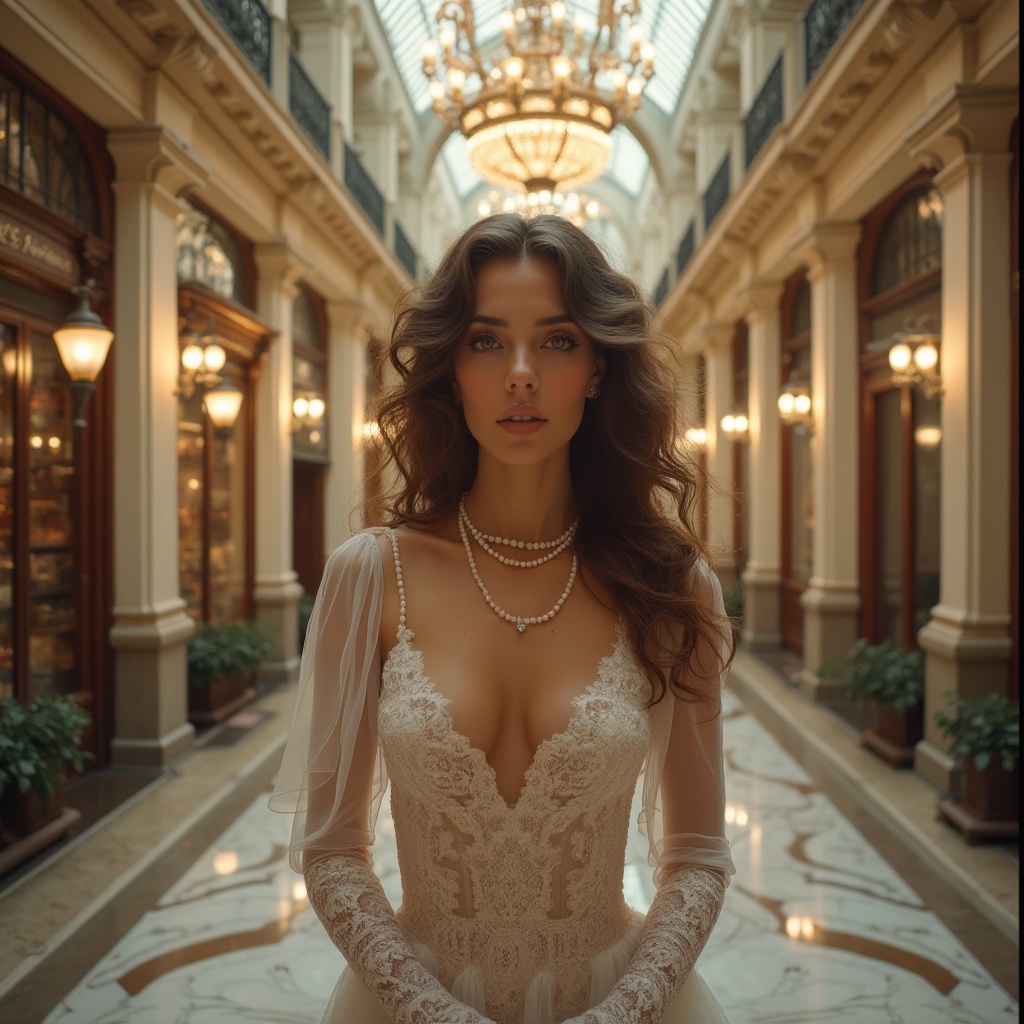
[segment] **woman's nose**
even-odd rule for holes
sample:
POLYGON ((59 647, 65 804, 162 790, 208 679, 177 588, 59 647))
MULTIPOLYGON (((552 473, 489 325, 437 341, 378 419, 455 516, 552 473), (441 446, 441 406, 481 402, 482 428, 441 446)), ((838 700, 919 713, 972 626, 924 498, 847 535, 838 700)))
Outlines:
POLYGON ((513 349, 511 361, 506 378, 506 388, 510 391, 535 391, 538 383, 536 372, 528 351, 524 349, 513 349))

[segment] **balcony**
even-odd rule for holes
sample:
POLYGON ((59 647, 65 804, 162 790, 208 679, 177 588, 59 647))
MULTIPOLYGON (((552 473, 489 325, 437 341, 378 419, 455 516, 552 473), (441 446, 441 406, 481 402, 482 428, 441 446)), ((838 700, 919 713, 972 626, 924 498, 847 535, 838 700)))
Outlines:
POLYGON ((754 160, 774 130, 783 120, 783 59, 781 54, 765 81, 744 120, 745 165, 748 170, 754 160))
POLYGON ((730 154, 727 152, 718 168, 715 172, 702 198, 704 214, 704 227, 705 235, 709 232, 714 221, 726 204, 729 198, 731 190, 730 173, 730 154))
POLYGON ((296 53, 292 50, 289 54, 288 91, 289 111, 296 122, 326 160, 330 160, 330 140, 331 128, 330 121, 331 107, 322 96, 304 68, 296 53))
POLYGON ((660 306, 667 296, 669 291, 670 284, 669 269, 665 267, 654 292, 654 300, 655 304, 660 306))
POLYGON ((677 276, 681 276, 693 255, 695 248, 695 230, 693 221, 691 221, 686 231, 681 238, 676 255, 676 272, 677 276))
POLYGON ((862 5, 863 0, 811 0, 804 16, 805 33, 806 81, 809 84, 848 25, 862 5))
POLYGON ((365 169, 354 150, 345 142, 344 155, 344 185, 383 237, 385 231, 385 205, 384 198, 373 179, 365 169))
POLYGON ((271 20, 268 10, 260 0, 204 0, 205 5, 216 18, 229 36, 247 58, 263 81, 269 86, 271 77, 271 20))
POLYGON ((397 219, 394 223, 394 250, 397 257, 413 279, 417 278, 417 267, 418 257, 414 247, 406 235, 397 219))

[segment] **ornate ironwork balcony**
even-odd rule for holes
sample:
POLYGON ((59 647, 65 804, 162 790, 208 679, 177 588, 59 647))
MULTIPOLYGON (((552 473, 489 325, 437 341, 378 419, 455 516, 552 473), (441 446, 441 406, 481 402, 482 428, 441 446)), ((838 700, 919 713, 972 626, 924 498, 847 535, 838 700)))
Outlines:
POLYGON ((862 5, 863 0, 811 0, 804 17, 805 25, 806 81, 810 82, 849 23, 862 5))
POLYGON ((298 56, 292 50, 289 54, 289 110, 296 122, 326 159, 330 160, 330 106, 320 93, 303 66, 298 56))
POLYGON ((728 151, 714 174, 703 196, 704 222, 705 234, 709 231, 715 219, 727 202, 731 193, 730 170, 730 155, 728 151))
POLYGON ((384 197, 370 175, 365 169, 354 150, 345 142, 344 157, 344 184, 378 230, 383 236, 385 228, 385 206, 384 197))
POLYGON ((663 272, 654 293, 654 300, 657 305, 661 305, 664 300, 667 296, 670 285, 669 270, 667 266, 663 272))
POLYGON ((411 277, 415 279, 417 275, 417 252, 396 219, 394 226, 394 249, 396 255, 411 277))
POLYGON ((213 14, 234 42, 245 55, 265 83, 270 84, 271 62, 271 20, 268 10, 260 0, 204 0, 205 5, 213 14))
POLYGON ((783 58, 781 54, 765 81, 744 120, 745 162, 748 169, 763 146, 774 130, 783 121, 783 58))
POLYGON ((686 231, 681 238, 676 255, 676 270, 677 276, 681 276, 693 255, 695 247, 695 232, 694 223, 691 221, 686 231))

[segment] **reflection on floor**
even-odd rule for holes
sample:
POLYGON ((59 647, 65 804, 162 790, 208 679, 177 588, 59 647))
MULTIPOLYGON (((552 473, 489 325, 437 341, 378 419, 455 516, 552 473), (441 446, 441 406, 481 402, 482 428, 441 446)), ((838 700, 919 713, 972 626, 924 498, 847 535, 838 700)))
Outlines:
MULTIPOLYGON (((882 1024, 993 1024, 1018 1020, 1018 1006, 987 973, 729 691, 725 725, 730 836, 738 870, 717 928, 701 958, 701 970, 734 1024, 882 1024)), ((315 1024, 344 964, 305 901, 301 879, 289 871, 285 857, 289 821, 267 810, 264 795, 249 808, 48 1016, 45 1024, 243 1024, 315 1024)), ((630 904, 646 910, 653 892, 643 839, 632 835, 623 887, 630 904)), ((384 805, 374 859, 390 899, 401 901, 392 822, 384 805)))

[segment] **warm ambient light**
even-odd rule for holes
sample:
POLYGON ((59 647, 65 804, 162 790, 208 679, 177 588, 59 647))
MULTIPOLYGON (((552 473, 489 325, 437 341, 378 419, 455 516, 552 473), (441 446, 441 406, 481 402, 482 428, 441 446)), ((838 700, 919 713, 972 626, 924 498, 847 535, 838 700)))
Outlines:
POLYGON ((237 387, 226 381, 221 383, 205 392, 203 399, 204 406, 217 434, 222 437, 229 435, 237 419, 243 399, 243 393, 237 387))
POLYGON ((78 286, 71 291, 79 300, 78 308, 71 313, 53 334, 60 358, 71 380, 71 388, 74 398, 74 416, 72 423, 75 429, 82 429, 87 425, 82 414, 89 396, 95 387, 95 382, 103 366, 114 335, 90 308, 90 288, 78 286))

